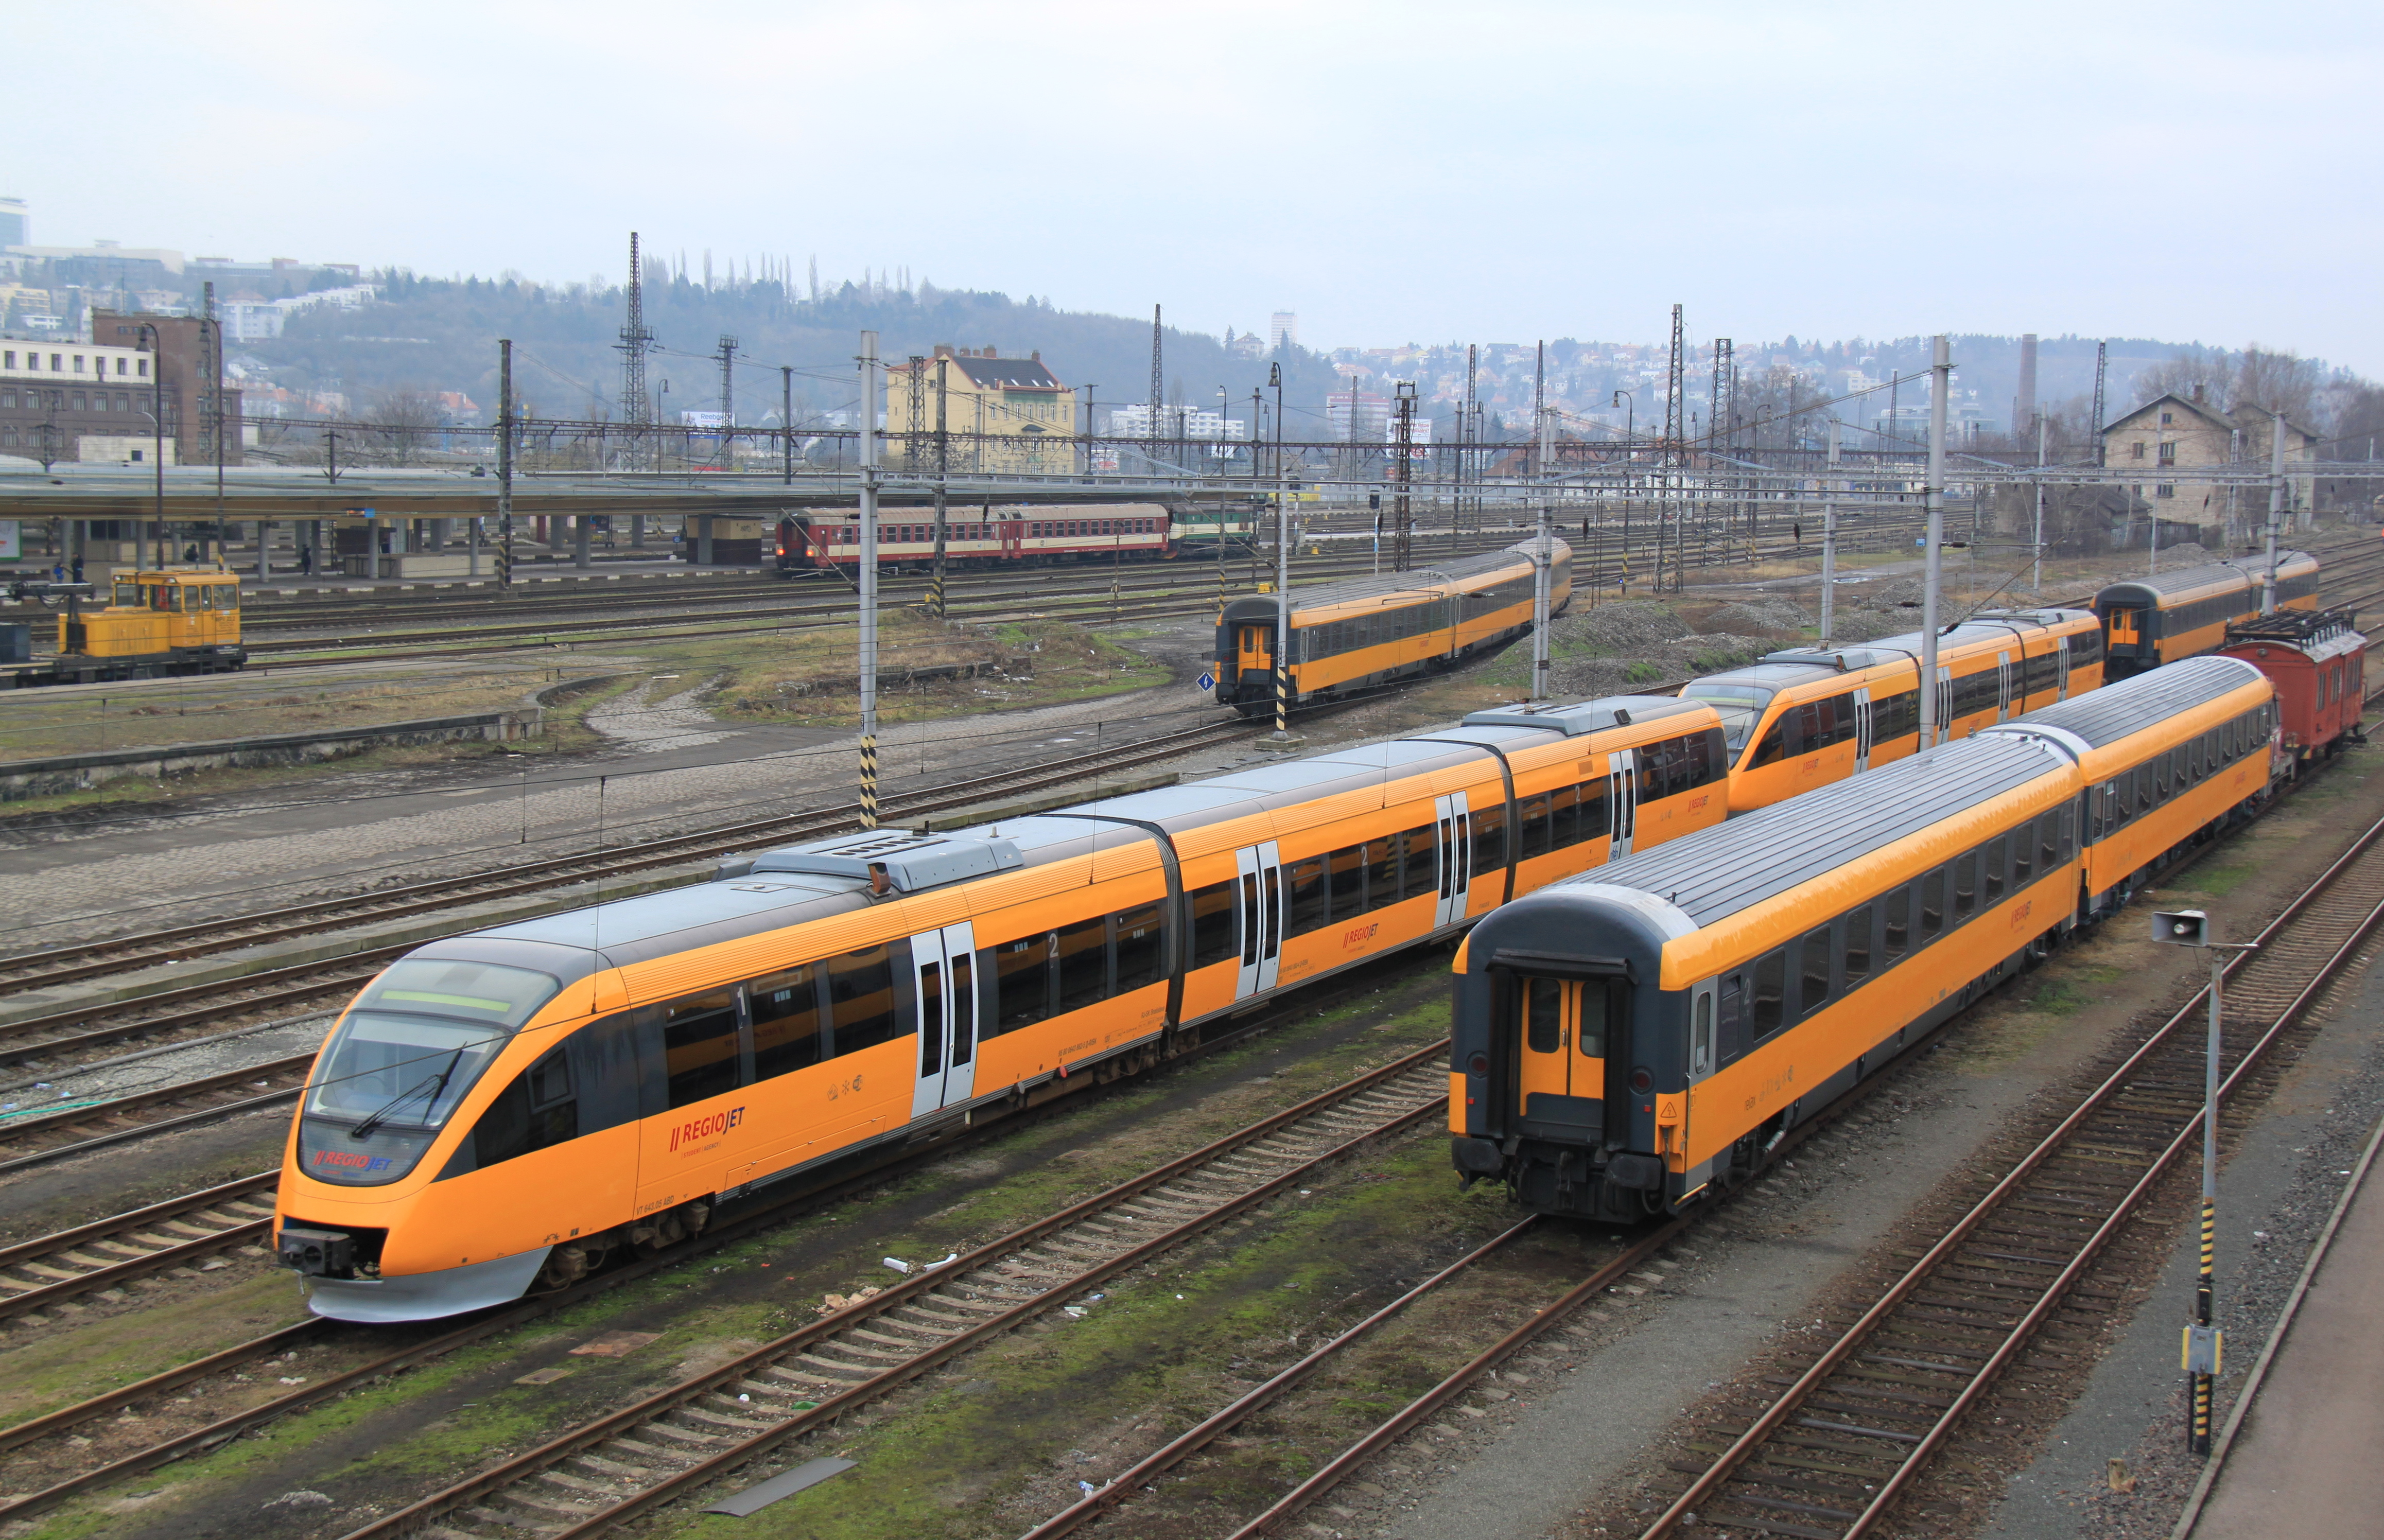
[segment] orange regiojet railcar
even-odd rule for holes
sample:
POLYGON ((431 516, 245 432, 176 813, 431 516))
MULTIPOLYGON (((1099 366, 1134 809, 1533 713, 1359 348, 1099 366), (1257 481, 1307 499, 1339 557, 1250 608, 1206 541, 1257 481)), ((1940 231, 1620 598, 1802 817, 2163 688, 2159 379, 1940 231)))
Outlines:
POLYGON ((347 1009, 327 1041, 292 1130, 278 1202, 278 1249, 310 1282, 312 1309, 345 1320, 441 1317, 572 1281, 616 1248, 658 1248, 704 1226, 720 1204, 930 1135, 975 1114, 1145 1066, 1195 1040, 1201 1026, 1281 990, 1458 930, 1516 895, 1723 818, 1726 761, 1719 715, 1701 702, 1622 696, 1577 705, 1488 711, 1445 730, 948 834, 874 831, 727 863, 717 880, 432 942, 390 966, 347 1009))
MULTIPOLYGON (((1918 677, 1922 638, 1916 632, 1844 647, 1791 649, 1769 654, 1754 665, 1697 678, 1682 690, 1684 697, 1710 701, 1723 714, 1732 763, 1730 776, 1731 812, 1747 813, 1907 757, 1919 750, 1918 677)), ((2096 689, 2103 682, 2103 632, 2091 611, 2058 609, 1983 612, 1940 634, 1936 714, 1940 743, 2096 689)))

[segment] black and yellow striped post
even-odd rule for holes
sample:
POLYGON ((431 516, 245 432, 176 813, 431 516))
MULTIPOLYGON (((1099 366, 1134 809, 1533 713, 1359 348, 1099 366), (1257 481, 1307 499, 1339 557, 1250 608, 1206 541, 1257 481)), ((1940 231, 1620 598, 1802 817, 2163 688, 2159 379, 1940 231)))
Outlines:
POLYGON ((866 829, 875 829, 879 825, 879 765, 876 735, 873 732, 863 735, 860 754, 861 779, 860 786, 860 825, 866 829))

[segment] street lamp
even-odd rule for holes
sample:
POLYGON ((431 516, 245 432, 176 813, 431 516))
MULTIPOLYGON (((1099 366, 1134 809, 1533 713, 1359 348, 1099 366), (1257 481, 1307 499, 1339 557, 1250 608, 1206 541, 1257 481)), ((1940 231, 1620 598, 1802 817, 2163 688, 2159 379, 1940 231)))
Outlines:
POLYGON ((2231 960, 2227 954, 2256 950, 2256 944, 2222 944, 2216 941, 2204 911, 2157 912, 2152 917, 2154 942, 2204 949, 2209 953, 2209 1010, 2205 1053, 2202 1199, 2200 1217, 2200 1267, 2196 1289, 2195 1320, 2184 1333, 2184 1356, 2191 1385, 2189 1447, 2193 1454, 2207 1456, 2211 1450, 2211 1423, 2214 1389, 2223 1350, 2223 1337, 2214 1322, 2214 1262, 2216 1194, 2217 1115, 2223 1007, 2223 977, 2231 960))
POLYGON ((1626 444, 1634 439, 1635 400, 1632 391, 1618 389, 1613 391, 1612 404, 1625 405, 1626 411, 1626 444))

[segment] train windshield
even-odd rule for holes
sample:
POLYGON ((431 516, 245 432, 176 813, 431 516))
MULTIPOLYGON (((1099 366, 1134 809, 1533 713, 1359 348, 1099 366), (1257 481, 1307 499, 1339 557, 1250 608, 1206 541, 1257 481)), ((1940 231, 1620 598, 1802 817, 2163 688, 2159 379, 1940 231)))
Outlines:
POLYGON ((1681 691, 1682 697, 1705 701, 1713 706, 1720 717, 1730 754, 1733 760, 1743 749, 1753 726, 1759 720, 1776 691, 1763 687, 1699 681, 1691 684, 1681 691))
POLYGON ((415 959, 394 963, 361 994, 319 1059, 308 1088, 301 1130, 301 1161, 308 1175, 345 1185, 374 1185, 397 1179, 412 1168, 485 1068, 519 1027, 562 987, 559 980, 542 972, 474 962, 415 959))

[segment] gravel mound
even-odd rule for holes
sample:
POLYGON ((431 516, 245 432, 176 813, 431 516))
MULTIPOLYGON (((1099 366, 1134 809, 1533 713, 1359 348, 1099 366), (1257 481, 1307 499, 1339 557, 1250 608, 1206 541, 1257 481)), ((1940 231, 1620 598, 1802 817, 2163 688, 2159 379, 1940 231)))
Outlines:
POLYGON ((1718 632, 1735 634, 1794 633, 1818 623, 1818 615, 1810 614, 1791 600, 1776 596, 1764 596, 1744 602, 1723 604, 1709 616, 1707 623, 1718 632))
POLYGON ((1626 655, 1685 637, 1693 628, 1664 604, 1650 601, 1633 601, 1588 605, 1576 599, 1570 612, 1558 619, 1555 635, 1575 645, 1596 652, 1626 655))

